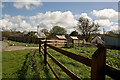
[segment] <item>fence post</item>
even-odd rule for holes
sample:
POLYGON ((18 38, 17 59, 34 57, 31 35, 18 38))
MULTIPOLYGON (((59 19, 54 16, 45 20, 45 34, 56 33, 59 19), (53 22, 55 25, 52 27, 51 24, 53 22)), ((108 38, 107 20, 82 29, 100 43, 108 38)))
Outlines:
POLYGON ((78 48, 80 45, 80 43, 79 45, 80 41, 78 38, 78 48))
POLYGON ((106 58, 106 50, 105 46, 102 45, 100 46, 99 47, 96 51, 92 56, 92 60, 91 69, 91 79, 94 80, 105 80, 105 72, 106 58))
POLYGON ((72 46, 74 49, 74 39, 72 39, 72 46))
POLYGON ((39 40, 39 55, 41 51, 41 42, 40 38, 38 38, 39 40))
POLYGON ((46 47, 47 41, 45 41, 44 46, 44 62, 46 66, 47 60, 47 45, 46 47))

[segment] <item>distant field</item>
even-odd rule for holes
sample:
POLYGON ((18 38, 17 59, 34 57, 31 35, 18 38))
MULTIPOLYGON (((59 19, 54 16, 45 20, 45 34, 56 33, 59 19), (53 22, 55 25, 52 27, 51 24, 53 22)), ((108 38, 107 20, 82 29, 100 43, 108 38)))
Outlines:
MULTIPOLYGON (((37 49, 36 56, 36 60, 37 62, 33 65, 31 64, 35 62, 34 61, 29 55, 29 59, 26 61, 26 59, 27 53, 35 51, 33 50, 22 50, 20 51, 3 51, 2 55, 3 57, 3 78, 32 78, 36 77, 41 78, 55 78, 55 77, 48 66, 43 68, 43 55, 41 58, 39 53, 38 55, 38 51, 37 49), (26 62, 26 64, 24 63, 26 62)), ((87 66, 72 59, 68 58, 68 57, 61 54, 51 49, 48 49, 49 54, 50 53, 59 61, 64 65, 70 70, 75 73, 78 77, 83 78, 90 78, 91 72, 90 74, 91 68, 87 66)), ((120 69, 120 50, 111 50, 107 49, 107 52, 106 63, 115 68, 120 69)), ((79 47, 78 49, 72 48, 61 48, 63 49, 73 53, 81 55, 85 57, 91 58, 93 53, 95 52, 97 48, 93 47, 89 47, 83 46, 85 47, 79 47)), ((57 73, 61 78, 69 78, 69 76, 67 76, 65 72, 63 72, 49 57, 47 58, 50 63, 53 67, 57 73)), ((32 55, 31 53, 30 55, 32 55)))

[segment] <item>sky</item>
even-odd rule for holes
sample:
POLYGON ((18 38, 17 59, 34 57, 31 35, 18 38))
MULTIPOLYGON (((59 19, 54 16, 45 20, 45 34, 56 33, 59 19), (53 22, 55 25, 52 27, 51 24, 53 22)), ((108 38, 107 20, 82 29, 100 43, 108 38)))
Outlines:
POLYGON ((36 0, 29 0, 32 2, 2 2, 1 6, 0 6, 2 10, 2 17, 0 20, 0 26, 1 30, 4 26, 4 29, 8 30, 12 29, 12 30, 16 29, 18 31, 36 31, 39 24, 40 28, 40 29, 44 29, 44 28, 49 30, 54 26, 59 26, 64 27, 67 31, 69 33, 78 29, 74 27, 77 27, 79 17, 83 17, 87 18, 91 21, 93 21, 101 26, 100 28, 101 32, 100 30, 101 34, 102 32, 103 27, 106 31, 114 30, 118 30, 118 2, 44 2, 38 1, 40 2, 33 2, 36 0))

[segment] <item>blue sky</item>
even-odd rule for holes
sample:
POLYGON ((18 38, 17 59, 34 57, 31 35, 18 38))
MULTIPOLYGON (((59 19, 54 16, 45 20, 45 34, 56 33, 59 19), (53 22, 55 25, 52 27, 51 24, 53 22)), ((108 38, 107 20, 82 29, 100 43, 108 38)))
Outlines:
POLYGON ((91 14, 90 12, 93 10, 99 10, 107 8, 109 9, 113 9, 117 11, 118 11, 118 3, 116 2, 45 2, 41 3, 44 5, 37 7, 36 9, 28 10, 24 9, 26 8, 20 9, 16 9, 18 8, 13 7, 13 2, 3 2, 3 3, 5 6, 6 7, 2 9, 2 14, 10 14, 12 16, 22 15, 25 16, 31 16, 36 15, 36 14, 41 12, 42 13, 46 13, 48 11, 54 12, 55 11, 62 11, 60 12, 71 11, 75 16, 75 14, 88 13, 90 16, 91 14))
MULTIPOLYGON (((58 22, 57 21, 61 23, 62 24, 58 24, 60 25, 67 29, 69 28, 68 32, 72 31, 72 29, 75 30, 73 29, 74 25, 76 22, 75 20, 79 18, 80 16, 84 16, 89 17, 93 20, 97 20, 95 21, 101 23, 108 22, 102 26, 100 27, 104 27, 107 30, 111 30, 108 28, 115 28, 113 27, 118 25, 114 25, 117 24, 117 19, 113 20, 114 16, 115 15, 112 15, 112 17, 106 17, 106 16, 107 15, 103 16, 102 15, 104 11, 106 13, 111 12, 111 14, 114 14, 114 13, 118 12, 118 2, 42 2, 42 5, 36 6, 38 4, 31 4, 26 6, 28 7, 25 7, 25 3, 21 8, 21 4, 18 4, 19 8, 14 6, 15 2, 3 2, 4 8, 3 6, 2 11, 3 19, 9 20, 9 21, 7 22, 11 22, 11 25, 13 22, 14 26, 16 23, 16 26, 20 27, 20 24, 22 24, 22 22, 26 23, 27 27, 29 25, 32 27, 36 27, 34 26, 40 24, 45 26, 45 28, 47 28, 52 25, 53 25, 54 22, 58 22), (70 25, 66 27, 64 26, 68 24, 66 23, 70 23, 70 21, 65 23, 66 22, 61 22, 57 20, 53 21, 50 25, 50 20, 48 23, 48 20, 47 20, 48 24, 47 26, 45 23, 45 21, 48 18, 51 18, 47 16, 50 15, 52 15, 54 18, 54 14, 58 16, 59 17, 60 15, 57 15, 57 11, 60 11, 61 15, 64 15, 66 18, 70 18, 69 17, 71 18, 66 20, 71 20, 72 23, 73 21, 73 17, 71 16, 74 16, 74 21, 75 21, 74 23, 70 25), (31 18, 29 17, 33 17, 32 18, 35 16, 39 16, 41 16, 37 14, 41 13, 44 17, 40 17, 39 19, 36 17, 36 19, 34 18, 34 22, 27 18, 21 18, 22 21, 14 23, 16 22, 10 19, 14 18, 12 17, 22 16, 31 18), (6 19, 4 15, 8 15, 10 16, 9 19, 8 18, 8 16, 6 19), (107 23, 108 23, 111 25, 109 26, 103 26, 107 24, 107 23), (95 10, 94 15, 92 12, 95 10), (68 13, 68 17, 65 16, 65 14, 67 15, 68 13), (33 22, 35 24, 30 24, 33 22), (50 11, 50 13, 46 13, 48 12, 50 11), (37 22, 40 21, 41 23, 37 22), (98 14, 100 13, 101 15, 98 14), (76 18, 75 16, 77 16, 76 18), (43 19, 44 19, 44 20, 43 22, 43 19), (115 24, 113 24, 114 22, 115 24), (72 25, 73 25, 72 27, 71 25, 72 25), (34 9, 31 9, 32 8, 34 9)), ((110 15, 111 16, 110 13, 108 16, 110 15)), ((115 16, 116 18, 116 15, 115 16)), ((17 18, 16 19, 17 21, 17 18)))

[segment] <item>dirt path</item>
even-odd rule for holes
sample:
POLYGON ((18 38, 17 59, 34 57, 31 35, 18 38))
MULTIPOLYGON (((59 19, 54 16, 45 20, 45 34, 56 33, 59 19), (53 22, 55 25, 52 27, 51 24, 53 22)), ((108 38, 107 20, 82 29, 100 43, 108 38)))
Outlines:
POLYGON ((9 46, 8 43, 1 41, 0 42, 0 51, 5 49, 5 48, 9 46))
POLYGON ((19 46, 9 46, 5 48, 4 51, 11 51, 18 50, 31 49, 39 49, 39 47, 31 47, 19 46))
POLYGON ((18 50, 31 49, 39 49, 39 47, 31 47, 19 46, 9 46, 8 43, 1 41, 0 42, 0 49, 2 49, 2 51, 11 51, 18 50))

